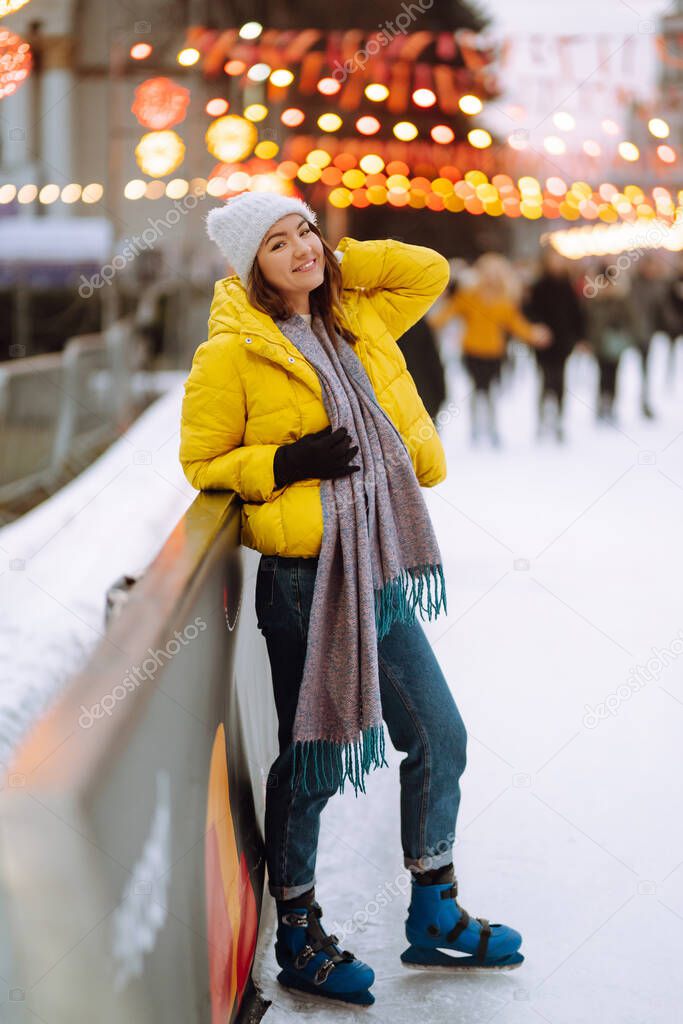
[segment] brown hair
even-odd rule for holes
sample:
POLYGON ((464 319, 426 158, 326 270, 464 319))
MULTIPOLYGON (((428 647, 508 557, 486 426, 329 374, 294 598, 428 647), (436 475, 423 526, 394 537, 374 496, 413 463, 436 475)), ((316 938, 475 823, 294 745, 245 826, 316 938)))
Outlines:
MULTIPOLYGON (((344 325, 341 316, 342 277, 340 267, 332 249, 325 241, 315 225, 308 222, 310 228, 318 237, 322 244, 324 263, 324 281, 310 293, 311 314, 320 316, 330 339, 335 340, 335 332, 341 335, 350 345, 355 345, 357 339, 350 329, 344 325)), ((286 300, 273 286, 268 283, 255 258, 249 277, 246 291, 250 305, 274 318, 288 318, 293 314, 286 300)))

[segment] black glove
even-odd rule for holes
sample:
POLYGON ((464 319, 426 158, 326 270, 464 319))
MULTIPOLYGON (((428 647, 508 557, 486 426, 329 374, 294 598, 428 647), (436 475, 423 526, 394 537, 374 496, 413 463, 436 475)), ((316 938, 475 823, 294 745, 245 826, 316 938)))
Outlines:
POLYGON ((295 442, 280 446, 276 451, 273 465, 275 482, 277 489, 293 482, 309 478, 332 479, 349 475, 362 467, 348 464, 358 450, 358 446, 349 449, 351 439, 345 427, 339 427, 332 433, 329 425, 321 431, 304 435, 295 442))

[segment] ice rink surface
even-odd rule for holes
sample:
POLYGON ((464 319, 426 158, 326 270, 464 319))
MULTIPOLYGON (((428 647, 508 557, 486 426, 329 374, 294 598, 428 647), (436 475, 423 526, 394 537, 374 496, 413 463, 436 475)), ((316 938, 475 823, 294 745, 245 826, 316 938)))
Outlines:
POLYGON ((469 445, 467 379, 451 367, 449 415, 442 432, 450 466, 447 481, 425 492, 444 556, 449 615, 424 625, 469 730, 468 758, 454 855, 461 903, 471 914, 510 924, 523 932, 526 962, 514 972, 457 976, 406 970, 401 964, 408 883, 400 849, 398 767, 401 755, 390 749, 390 766, 371 773, 365 796, 348 791, 329 802, 322 818, 316 885, 325 927, 376 970, 375 1005, 363 1011, 284 992, 274 980, 277 968, 269 945, 256 973, 272 1005, 265 1020, 376 1021, 385 1024, 484 1024, 668 1024, 680 1016, 683 927, 683 357, 679 345, 676 381, 666 381, 667 344, 656 337, 651 354, 657 419, 647 422, 638 411, 639 370, 634 352, 627 353, 620 370, 617 427, 594 424, 595 371, 588 357, 577 357, 570 363, 566 445, 535 441, 535 376, 526 350, 500 400, 501 450, 469 445))
MULTIPOLYGON (((444 557, 449 615, 424 625, 468 728, 469 745, 455 853, 461 903, 473 915, 509 923, 523 932, 526 962, 513 973, 457 976, 409 971, 400 965, 408 881, 399 843, 398 755, 388 745, 390 766, 370 774, 367 795, 356 798, 352 790, 331 800, 323 815, 316 887, 327 929, 376 970, 375 1004, 365 1012, 296 996, 279 989, 269 936, 254 974, 273 1003, 265 1018, 272 1024, 296 1019, 346 1022, 495 1024, 669 1024, 680 1016, 680 949, 683 942, 683 600, 683 352, 679 343, 676 381, 666 380, 667 345, 656 338, 652 352, 654 422, 638 412, 639 371, 636 356, 627 352, 620 371, 617 427, 594 424, 595 370, 588 357, 574 357, 568 371, 567 443, 535 440, 535 374, 529 353, 522 349, 500 400, 501 450, 469 444, 468 382, 453 362, 442 434, 448 457, 448 479, 437 488, 424 490, 444 557)), ((0 763, 34 719, 85 660, 103 633, 103 594, 119 574, 147 565, 194 497, 176 458, 181 384, 144 414, 121 441, 54 499, 0 532, 2 607, 0 645, 4 675, 0 689, 0 763)))

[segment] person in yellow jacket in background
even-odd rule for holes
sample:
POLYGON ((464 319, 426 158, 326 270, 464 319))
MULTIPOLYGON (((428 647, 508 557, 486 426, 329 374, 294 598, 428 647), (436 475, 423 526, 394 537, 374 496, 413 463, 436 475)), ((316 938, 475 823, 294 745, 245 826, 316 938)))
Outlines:
POLYGON ((514 967, 522 961, 519 932, 469 915, 458 905, 452 851, 468 737, 455 701, 416 614, 431 619, 447 609, 441 550, 420 488, 438 485, 446 477, 446 459, 439 436, 418 394, 396 340, 427 311, 448 282, 448 262, 433 250, 392 240, 342 239, 335 252, 321 237, 314 212, 301 199, 257 192, 238 195, 207 215, 207 230, 237 273, 216 283, 207 340, 197 348, 185 387, 181 421, 180 459, 186 476, 197 489, 230 489, 242 499, 242 543, 261 551, 254 595, 257 621, 268 648, 278 722, 279 753, 268 775, 264 837, 269 891, 277 903, 278 925, 275 949, 282 985, 319 996, 368 1006, 375 972, 324 931, 314 885, 320 814, 328 799, 350 781, 359 795, 370 770, 385 764, 384 724, 395 747, 408 755, 401 763, 401 839, 405 865, 412 877, 406 933, 410 944, 401 957, 405 966, 514 967), (438 947, 464 954, 455 959, 438 947))
POLYGON ((463 363, 472 381, 471 406, 471 437, 474 442, 481 436, 479 416, 480 398, 486 404, 488 433, 493 444, 498 446, 500 442, 496 421, 493 385, 498 383, 509 334, 535 347, 545 347, 551 342, 551 334, 546 325, 530 323, 519 310, 511 267, 505 258, 495 253, 487 253, 478 258, 474 266, 476 280, 471 286, 456 291, 429 319, 433 327, 441 327, 455 317, 463 319, 464 327, 461 344, 463 363))

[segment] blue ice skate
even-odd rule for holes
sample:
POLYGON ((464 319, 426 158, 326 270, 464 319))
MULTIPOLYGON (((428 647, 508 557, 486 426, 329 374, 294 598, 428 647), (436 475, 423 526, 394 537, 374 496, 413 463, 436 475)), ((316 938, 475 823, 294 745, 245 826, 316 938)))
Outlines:
POLYGON ((375 1000, 369 989, 375 979, 374 971, 350 952, 339 948, 336 934, 327 935, 320 922, 323 910, 314 899, 307 904, 302 902, 302 906, 278 914, 277 940, 275 944, 276 959, 282 969, 276 978, 285 988, 298 990, 313 995, 364 1006, 372 1005, 375 1000))
POLYGON ((519 966, 525 959, 518 951, 522 941, 520 933, 504 924, 491 924, 483 918, 472 918, 457 902, 457 883, 419 885, 413 879, 410 905, 406 922, 406 936, 411 944, 401 955, 402 964, 411 968, 458 970, 476 970, 509 969, 519 966))

